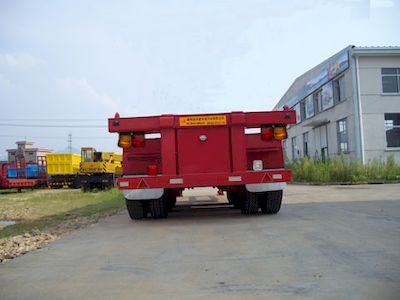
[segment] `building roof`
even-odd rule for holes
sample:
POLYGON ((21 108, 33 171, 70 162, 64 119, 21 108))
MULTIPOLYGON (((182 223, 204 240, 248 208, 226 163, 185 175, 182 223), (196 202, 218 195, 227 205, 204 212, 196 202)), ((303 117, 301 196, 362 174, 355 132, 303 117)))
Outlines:
MULTIPOLYGON (((49 152, 49 153, 53 151, 52 149, 44 148, 38 148, 28 147, 24 147, 23 151, 24 150, 26 152, 49 152)), ((27 145, 31 146, 35 143, 34 142, 23 140, 25 141, 16 141, 16 144, 19 145, 27 145)), ((17 149, 8 149, 5 151, 10 152, 15 152, 19 150, 17 149)))
POLYGON ((349 60, 353 56, 381 56, 400 55, 400 46, 392 46, 378 47, 374 46, 368 47, 358 47, 353 45, 349 45, 340 51, 298 77, 294 81, 273 109, 281 109, 286 103, 289 107, 293 107, 296 103, 316 90, 325 83, 322 81, 332 78, 332 75, 336 76, 349 67, 349 62, 346 63, 342 69, 341 67, 337 73, 330 75, 330 69, 335 69, 339 61, 342 63, 346 54, 349 60), (321 74, 325 74, 325 78, 321 78, 321 74))
POLYGON ((285 104, 292 107, 299 101, 316 90, 326 81, 328 77, 334 76, 338 75, 335 73, 330 75, 330 70, 334 71, 338 61, 342 61, 347 62, 340 71, 341 73, 344 69, 348 68, 348 55, 350 51, 354 46, 350 45, 341 50, 332 56, 328 58, 316 66, 296 78, 289 88, 285 93, 277 104, 273 109, 281 109, 285 104))
POLYGON ((34 142, 29 141, 25 140, 23 141, 16 141, 16 144, 34 144, 34 142))
MULTIPOLYGON (((23 150, 26 152, 50 152, 54 151, 52 149, 44 148, 27 148, 23 150)), ((11 152, 16 151, 19 149, 8 149, 5 151, 11 152)))
POLYGON ((42 152, 52 152, 53 150, 54 149, 42 148, 37 148, 36 147, 37 151, 42 152))
POLYGON ((385 46, 379 47, 381 46, 376 46, 360 47, 352 46, 352 53, 356 55, 368 56, 385 55, 399 55, 400 53, 400 47, 398 46, 385 46))

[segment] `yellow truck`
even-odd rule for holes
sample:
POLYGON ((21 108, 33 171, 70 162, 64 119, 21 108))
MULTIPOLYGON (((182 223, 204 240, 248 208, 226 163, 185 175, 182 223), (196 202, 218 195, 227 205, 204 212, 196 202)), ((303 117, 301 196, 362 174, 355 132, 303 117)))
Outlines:
POLYGON ((47 173, 48 179, 48 185, 52 188, 61 188, 65 186, 72 188, 80 188, 81 186, 79 174, 80 169, 81 157, 79 154, 62 154, 53 153, 49 154, 46 154, 47 173))
POLYGON ((81 149, 80 178, 81 185, 83 191, 89 191, 95 188, 102 190, 114 187, 115 185, 116 179, 122 172, 122 155, 114 152, 98 152, 95 148, 89 147, 83 147, 81 149))

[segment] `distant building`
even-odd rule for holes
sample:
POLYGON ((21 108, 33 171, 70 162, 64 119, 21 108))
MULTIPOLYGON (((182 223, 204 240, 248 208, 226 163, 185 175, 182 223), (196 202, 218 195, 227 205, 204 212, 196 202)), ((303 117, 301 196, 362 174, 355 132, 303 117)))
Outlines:
POLYGON ((17 146, 17 149, 10 149, 6 150, 8 153, 8 162, 11 163, 15 163, 16 160, 16 156, 22 156, 25 158, 25 162, 28 163, 36 163, 38 157, 42 157, 46 155, 47 153, 51 153, 53 151, 52 150, 44 148, 34 148, 33 145, 35 143, 28 141, 18 141, 16 142, 17 146))
POLYGON ((284 144, 286 155, 290 161, 302 156, 317 157, 323 159, 340 154, 352 156, 365 163, 376 157, 386 157, 393 154, 400 163, 400 47, 361 47, 349 46, 297 78, 274 109, 281 109, 285 104, 296 110, 297 124, 291 126, 288 130, 289 138, 284 144))

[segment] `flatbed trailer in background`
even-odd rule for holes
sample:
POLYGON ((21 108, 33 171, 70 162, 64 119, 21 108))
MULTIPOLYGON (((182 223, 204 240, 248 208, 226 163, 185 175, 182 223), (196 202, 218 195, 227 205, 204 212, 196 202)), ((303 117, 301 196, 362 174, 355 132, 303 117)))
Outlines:
POLYGON ((283 111, 261 112, 238 112, 215 114, 183 115, 166 115, 146 117, 121 118, 117 112, 114 118, 109 118, 109 132, 119 132, 118 144, 123 150, 123 175, 118 181, 118 187, 124 194, 131 219, 145 218, 149 212, 153 218, 164 218, 175 204, 177 196, 186 188, 213 186, 227 192, 229 202, 241 210, 243 214, 254 214, 260 211, 267 214, 276 213, 281 209, 282 191, 287 182, 291 180, 291 171, 284 168, 282 141, 287 138, 286 125, 295 123, 296 119, 295 112, 285 107, 283 111), (160 137, 150 137, 149 134, 158 134, 160 137))
POLYGON ((0 189, 18 189, 19 191, 24 188, 28 188, 47 187, 46 161, 44 157, 38 157, 37 164, 25 164, 24 159, 17 157, 16 159, 16 163, 10 164, 11 163, 2 164, 1 168, 0 179, 0 189), (36 167, 37 172, 33 175, 27 172, 28 168, 33 166, 36 167), (9 168, 15 169, 16 171, 15 177, 11 178, 9 176, 9 168))
POLYGON ((14 189, 12 188, 19 189, 27 188, 46 187, 47 185, 47 180, 45 179, 37 179, 17 178, 13 179, 5 178, 0 178, 0 189, 14 189))

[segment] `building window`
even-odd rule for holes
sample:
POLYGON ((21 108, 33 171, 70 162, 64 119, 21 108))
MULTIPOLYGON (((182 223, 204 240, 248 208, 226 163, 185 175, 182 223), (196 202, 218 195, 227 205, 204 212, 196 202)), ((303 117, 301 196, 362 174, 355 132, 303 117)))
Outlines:
POLYGON ((313 94, 314 110, 315 114, 316 114, 322 110, 322 90, 320 90, 313 94))
POLYGON ((300 111, 301 119, 302 121, 306 119, 306 114, 305 101, 302 101, 300 104, 300 111))
POLYGON ((347 120, 343 119, 338 121, 337 122, 337 132, 338 148, 338 152, 339 154, 346 153, 349 151, 348 142, 347 120))
POLYGON ((306 98, 305 104, 306 108, 306 118, 310 118, 310 117, 314 116, 314 108, 313 97, 314 96, 310 95, 306 98))
POLYGON ((298 155, 297 150, 296 137, 293 137, 291 140, 292 144, 291 142, 292 146, 292 160, 296 160, 298 156, 297 157, 297 153, 298 155))
POLYGON ((344 80, 344 76, 342 76, 333 81, 333 92, 334 102, 335 104, 340 102, 344 100, 345 98, 344 80))
POLYGON ((307 157, 309 156, 308 141, 309 143, 308 136, 308 132, 304 133, 303 134, 303 150, 304 156, 308 156, 307 157))
POLYGON ((298 102, 294 107, 293 109, 296 111, 296 122, 297 124, 301 122, 302 121, 301 116, 300 104, 298 102))
POLYGON ((383 93, 399 93, 400 89, 400 68, 383 68, 381 69, 382 79, 382 87, 383 93))
POLYGON ((332 81, 328 81, 322 88, 322 97, 321 95, 322 101, 322 110, 325 110, 330 108, 333 107, 334 103, 333 94, 333 86, 332 81))
POLYGON ((400 113, 385 113, 385 127, 386 135, 387 147, 400 147, 400 113))

